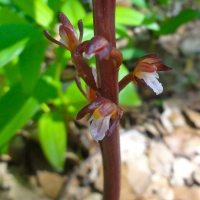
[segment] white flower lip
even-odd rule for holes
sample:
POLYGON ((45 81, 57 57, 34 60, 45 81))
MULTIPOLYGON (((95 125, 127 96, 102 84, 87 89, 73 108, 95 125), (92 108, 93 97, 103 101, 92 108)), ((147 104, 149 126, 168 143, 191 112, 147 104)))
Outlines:
POLYGON ((148 86, 151 87, 156 94, 157 95, 163 92, 163 88, 162 84, 158 81, 159 75, 158 76, 157 72, 150 73, 148 72, 141 72, 139 76, 140 79, 143 79, 148 86))
POLYGON ((91 117, 88 121, 89 122, 91 122, 91 124, 89 128, 89 130, 94 140, 98 141, 103 139, 105 136, 107 130, 109 130, 109 129, 111 114, 105 117, 102 117, 102 116, 97 119, 93 117, 93 114, 91 117))

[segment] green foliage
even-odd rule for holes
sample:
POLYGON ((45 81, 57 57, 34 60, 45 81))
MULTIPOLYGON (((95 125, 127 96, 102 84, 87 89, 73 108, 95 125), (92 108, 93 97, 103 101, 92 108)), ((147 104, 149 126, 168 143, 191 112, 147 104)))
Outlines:
POLYGON ((65 5, 64 3, 62 7, 61 6, 61 10, 63 13, 67 13, 67 15, 72 24, 72 25, 76 26, 78 21, 79 20, 83 18, 86 14, 86 13, 83 7, 79 1, 77 0, 66 0, 65 5))
POLYGON ((35 23, 42 26, 43 27, 48 27, 52 21, 54 17, 54 14, 52 9, 42 0, 28 0, 24 1, 20 0, 13 0, 14 4, 18 7, 20 8, 24 15, 27 15, 33 19, 35 23))
POLYGON ((147 7, 147 4, 145 0, 131 0, 134 6, 135 5, 141 7, 147 7))
MULTIPOLYGON (((68 106, 67 109, 68 113, 72 119, 73 118, 74 118, 80 109, 84 107, 87 103, 87 101, 85 97, 83 95, 79 90, 77 87, 76 83, 74 82, 73 81, 67 89, 65 93, 65 97, 67 101, 68 106)), ((82 82, 81 80, 82 85, 86 86, 85 85, 83 81, 82 82)))
MULTIPOLYGON (((132 107, 133 106, 137 106, 141 104, 141 102, 140 98, 135 90, 133 83, 131 83, 125 87, 120 93, 119 97, 119 101, 120 105, 129 107, 128 106, 132 107)), ((126 75, 128 74, 128 71, 124 65, 123 64, 120 66, 119 79, 121 79, 126 75)))
POLYGON ((160 31, 157 33, 160 35, 162 35, 174 33, 179 26, 191 20, 195 19, 200 18, 200 11, 191 9, 188 9, 181 11, 178 15, 167 20, 160 26, 160 31))
POLYGON ((39 138, 40 142, 43 150, 47 158, 52 165, 53 166, 58 170, 62 170, 64 166, 66 147, 66 134, 67 134, 64 121, 62 115, 58 112, 52 112, 50 113, 45 113, 40 117, 39 124, 39 133, 40 131, 39 138))
POLYGON ((146 16, 142 13, 136 10, 130 8, 122 7, 117 7, 116 10, 116 22, 120 24, 132 26, 137 26, 141 25, 145 17, 146 16))
MULTIPOLYGON (((60 75, 70 59, 70 53, 59 47, 58 48, 51 44, 50 48, 55 56, 55 58, 49 57, 45 57, 48 41, 43 35, 42 30, 47 29, 50 31, 52 36, 56 35, 55 28, 59 22, 58 19, 59 12, 64 12, 69 18, 76 28, 78 20, 82 18, 84 25, 84 35, 83 40, 89 40, 94 35, 93 30, 93 21, 92 12, 86 12, 86 10, 79 0, 28 0, 24 1, 20 0, 0 0, 0 106, 0 153, 4 152, 10 140, 18 130, 25 126, 30 119, 38 121, 39 132, 38 139, 46 156, 51 164, 58 170, 62 169, 64 165, 64 156, 66 149, 66 138, 67 132, 66 128, 69 120, 74 119, 77 113, 87 102, 85 98, 78 89, 75 83, 68 79, 64 84, 60 81, 60 75), (67 84, 67 87, 62 87, 67 84)), ((125 61, 137 58, 146 53, 140 49, 133 48, 133 40, 127 31, 127 27, 140 26, 145 26, 154 33, 160 35, 172 33, 182 24, 193 19, 199 18, 200 14, 199 11, 190 9, 184 10, 177 15, 169 19, 165 17, 166 15, 161 16, 149 6, 148 1, 142 0, 131 0, 135 8, 116 7, 116 35, 117 39, 128 38, 128 46, 122 52, 125 61)), ((123 106, 135 106, 141 103, 140 99, 132 84, 129 84, 120 94, 120 104, 123 106)), ((118 75, 120 79, 129 72, 123 64, 118 75)), ((165 5, 169 6, 171 1, 159 1, 160 5, 165 5)), ((82 80, 83 89, 85 85, 82 80)))

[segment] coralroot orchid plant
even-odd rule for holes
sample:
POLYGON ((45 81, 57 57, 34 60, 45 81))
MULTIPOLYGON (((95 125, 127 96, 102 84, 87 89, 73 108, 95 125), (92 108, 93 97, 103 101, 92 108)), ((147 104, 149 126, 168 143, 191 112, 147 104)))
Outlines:
POLYGON ((161 63, 161 59, 155 54, 148 54, 140 58, 137 62, 134 71, 126 76, 118 83, 118 74, 119 68, 123 60, 120 51, 115 48, 116 44, 115 35, 115 0, 93 0, 94 37, 87 41, 82 42, 83 34, 83 25, 81 19, 78 23, 78 26, 80 33, 78 38, 75 28, 72 25, 67 17, 62 12, 60 15, 61 24, 59 28, 59 32, 61 39, 58 41, 51 37, 47 31, 44 31, 44 35, 51 41, 71 52, 71 58, 77 70, 79 75, 74 77, 79 89, 89 102, 77 115, 77 120, 83 118, 86 114, 90 114, 89 122, 90 126, 89 130, 93 139, 99 142, 102 154, 104 174, 104 187, 103 200, 118 200, 120 197, 120 151, 119 138, 118 123, 123 113, 122 109, 118 105, 118 94, 125 86, 131 82, 138 83, 142 85, 151 87, 156 94, 160 93, 164 90, 160 82, 159 84, 157 71, 167 71, 172 69, 161 63), (87 60, 93 56, 96 56, 96 70, 88 65, 87 60), (80 82, 80 78, 84 80, 87 86, 86 93, 82 88, 80 82))

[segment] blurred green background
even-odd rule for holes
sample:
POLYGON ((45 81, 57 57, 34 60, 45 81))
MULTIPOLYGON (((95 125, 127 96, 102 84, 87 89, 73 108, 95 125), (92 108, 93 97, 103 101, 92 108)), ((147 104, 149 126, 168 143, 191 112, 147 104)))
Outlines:
MULTIPOLYGON (((0 0, 0 154, 6 153, 9 147, 10 141, 14 135, 24 132, 39 142, 47 159, 56 170, 62 170, 65 162, 65 153, 67 150, 67 135, 69 122, 75 118, 76 114, 87 102, 74 83, 73 78, 76 72, 70 60, 70 53, 64 49, 49 42, 44 36, 42 30, 48 30, 54 38, 58 38, 59 13, 64 12, 76 28, 79 19, 83 19, 84 29, 84 36, 83 41, 89 39, 93 36, 93 26, 91 1, 82 0, 0 0), (36 125, 37 132, 28 131, 25 127, 32 124, 36 125)), ((194 8, 183 8, 176 14, 169 14, 174 2, 177 1, 167 0, 152 1, 138 0, 130 0, 128 6, 118 1, 116 9, 116 37, 118 41, 126 38, 126 45, 122 45, 120 49, 126 62, 120 67, 119 79, 126 75, 130 69, 126 64, 138 58, 153 49, 153 43, 154 39, 162 35, 170 34, 176 31, 179 26, 191 20, 200 18, 200 12, 194 8), (152 44, 148 49, 144 50, 134 47, 135 42, 129 32, 134 27, 144 27, 151 33, 152 39, 152 44)), ((141 100, 132 84, 129 84, 120 94, 120 105, 123 107, 130 107, 140 105, 141 100)), ((91 66, 95 66, 95 58, 88 61, 91 66)))

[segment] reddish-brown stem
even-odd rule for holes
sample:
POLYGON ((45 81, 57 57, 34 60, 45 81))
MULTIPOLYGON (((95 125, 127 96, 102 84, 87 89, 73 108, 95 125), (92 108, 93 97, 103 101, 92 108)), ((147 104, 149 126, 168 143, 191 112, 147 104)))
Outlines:
POLYGON ((128 84, 133 81, 133 74, 131 73, 127 75, 119 82, 119 91, 120 91, 128 84))
MULTIPOLYGON (((104 175, 104 185, 103 200, 119 200, 120 196, 120 176, 121 172, 120 153, 119 132, 117 127, 114 132, 109 136, 104 138, 100 143, 101 150, 102 154, 104 175)), ((116 46, 115 33, 115 0, 93 0, 93 8, 94 28, 95 36, 97 35, 105 37, 108 42, 114 47, 116 46)), ((115 63, 113 62, 113 58, 106 60, 104 59, 100 60, 98 55, 96 56, 97 72, 99 92, 102 96, 110 100, 118 106, 118 68, 115 67, 115 63)))

